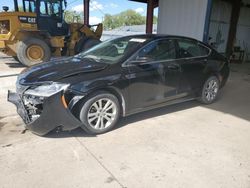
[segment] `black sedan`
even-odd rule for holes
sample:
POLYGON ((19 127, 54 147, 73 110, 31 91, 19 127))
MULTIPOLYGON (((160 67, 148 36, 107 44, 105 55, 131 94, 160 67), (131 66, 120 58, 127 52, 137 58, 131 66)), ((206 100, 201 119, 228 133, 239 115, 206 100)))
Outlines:
POLYGON ((17 106, 17 111, 24 121, 27 128, 36 134, 43 135, 59 127, 63 130, 72 130, 79 126, 87 132, 91 134, 98 134, 106 132, 112 129, 117 123, 120 116, 126 116, 132 114, 175 103, 196 99, 206 104, 210 104, 216 100, 219 90, 224 86, 229 75, 229 64, 226 58, 218 53, 207 45, 191 38, 175 36, 161 35, 138 35, 122 37, 102 43, 92 48, 73 57, 57 60, 35 66, 24 71, 18 78, 16 88, 16 93, 8 91, 8 100, 17 106))

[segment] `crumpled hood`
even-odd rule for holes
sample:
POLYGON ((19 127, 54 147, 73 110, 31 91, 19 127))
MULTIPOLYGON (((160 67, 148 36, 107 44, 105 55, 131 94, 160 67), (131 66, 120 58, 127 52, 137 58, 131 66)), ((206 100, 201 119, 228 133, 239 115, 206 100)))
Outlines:
POLYGON ((59 58, 55 60, 53 60, 47 63, 43 63, 32 67, 25 70, 19 75, 18 79, 20 83, 20 84, 27 85, 31 85, 37 83, 44 82, 57 81, 64 78, 78 74, 80 74, 90 72, 94 72, 99 71, 105 69, 108 65, 104 63, 97 63, 96 61, 89 59, 80 59, 75 57, 71 57, 69 58, 59 58))

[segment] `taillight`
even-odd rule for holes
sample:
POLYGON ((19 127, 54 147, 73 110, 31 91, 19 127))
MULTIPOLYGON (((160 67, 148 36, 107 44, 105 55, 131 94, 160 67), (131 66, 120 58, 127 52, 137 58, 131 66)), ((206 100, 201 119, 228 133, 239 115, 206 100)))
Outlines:
POLYGON ((0 21, 0 34, 8 34, 10 30, 10 21, 8 20, 2 20, 4 21, 0 21))

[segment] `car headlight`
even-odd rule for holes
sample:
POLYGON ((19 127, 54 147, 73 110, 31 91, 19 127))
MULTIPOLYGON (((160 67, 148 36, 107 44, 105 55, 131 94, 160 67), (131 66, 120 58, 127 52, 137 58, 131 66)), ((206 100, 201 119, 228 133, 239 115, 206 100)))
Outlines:
POLYGON ((34 88, 31 88, 25 91, 24 94, 37 96, 42 97, 48 97, 53 95, 63 90, 68 89, 66 88, 70 85, 68 84, 66 84, 53 82, 52 84, 47 84, 38 86, 34 88))

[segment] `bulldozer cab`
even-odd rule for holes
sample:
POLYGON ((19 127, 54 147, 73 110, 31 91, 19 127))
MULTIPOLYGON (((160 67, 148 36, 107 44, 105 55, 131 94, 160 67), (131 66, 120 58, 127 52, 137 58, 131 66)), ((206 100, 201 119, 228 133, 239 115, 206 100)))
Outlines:
POLYGON ((67 4, 66 0, 14 0, 15 12, 35 13, 36 17, 32 19, 33 18, 27 18, 27 22, 35 22, 37 25, 37 29, 39 30, 48 32, 51 36, 63 36, 68 35, 69 30, 68 25, 64 20, 63 17, 64 10, 67 4))
POLYGON ((40 30, 44 30, 49 32, 51 36, 66 36, 69 34, 69 30, 68 25, 64 20, 63 16, 64 8, 66 4, 66 2, 61 0, 37 0, 37 7, 39 7, 37 10, 37 21, 38 29, 40 30))

